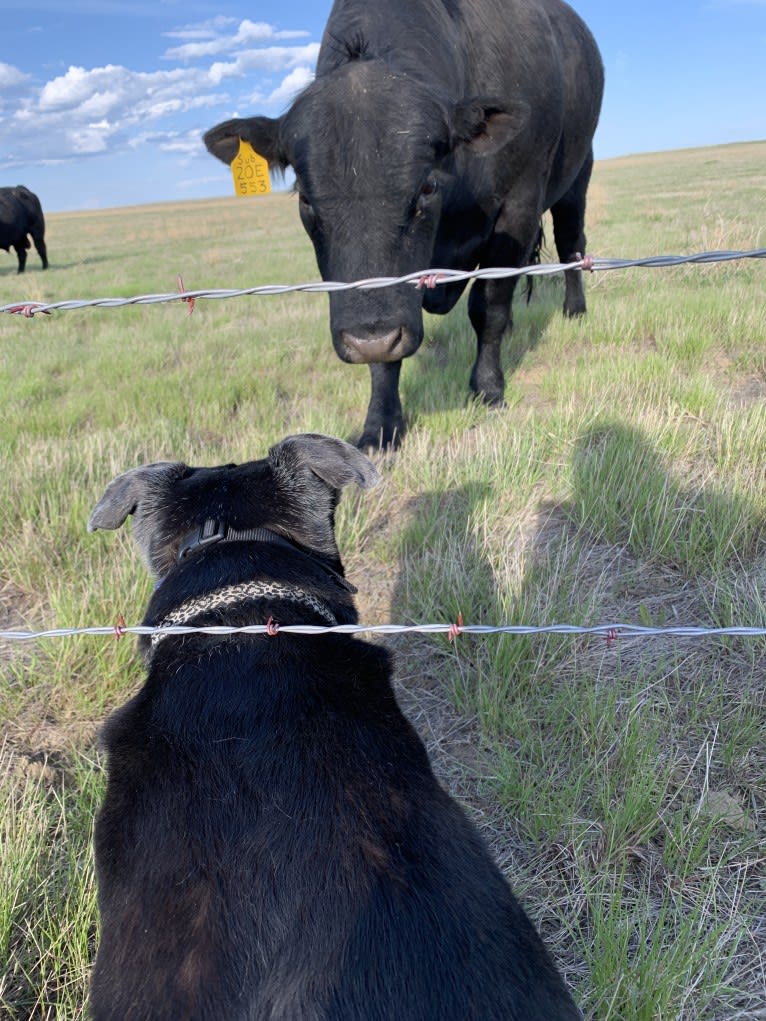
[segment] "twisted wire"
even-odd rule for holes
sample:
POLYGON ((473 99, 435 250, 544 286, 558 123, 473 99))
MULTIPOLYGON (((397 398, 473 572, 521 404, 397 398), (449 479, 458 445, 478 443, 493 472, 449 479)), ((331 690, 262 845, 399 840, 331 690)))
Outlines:
POLYGON ((407 284, 421 288, 480 279, 489 280, 525 276, 545 276, 573 270, 598 272, 631 268, 665 268, 688 264, 710 264, 746 259, 766 259, 766 248, 747 251, 727 250, 701 252, 685 256, 667 255, 628 259, 586 257, 570 263, 553 263, 516 267, 494 267, 465 271, 446 269, 432 269, 414 272, 398 277, 378 277, 349 282, 318 281, 288 285, 282 284, 261 285, 248 288, 183 290, 173 293, 140 295, 129 297, 107 297, 92 299, 74 299, 52 302, 22 301, 0 305, 0 312, 32 317, 36 314, 93 307, 108 308, 182 301, 193 303, 199 300, 216 300, 247 296, 265 296, 299 292, 313 293, 379 289, 407 284))
MULTIPOLYGON (((582 626, 563 623, 542 626, 528 625, 495 625, 427 623, 407 625, 395 624, 295 625, 280 625, 277 629, 280 634, 314 635, 327 634, 368 634, 391 635, 411 634, 484 635, 546 635, 551 634, 601 637, 611 641, 617 638, 644 638, 649 637, 701 639, 711 637, 766 637, 766 627, 744 626, 710 627, 687 625, 656 627, 622 623, 582 626)), ((120 636, 127 634, 150 636, 159 633, 166 635, 204 634, 214 636, 274 634, 274 625, 258 624, 239 626, 216 625, 202 626, 178 625, 158 627, 144 625, 128 626, 120 624, 108 626, 89 626, 40 630, 0 630, 0 640, 19 642, 75 636, 120 636)))

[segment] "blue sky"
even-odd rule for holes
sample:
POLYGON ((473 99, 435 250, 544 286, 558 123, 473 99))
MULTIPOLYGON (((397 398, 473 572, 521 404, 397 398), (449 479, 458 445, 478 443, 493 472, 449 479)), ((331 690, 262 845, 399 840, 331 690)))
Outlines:
MULTIPOLYGON (((229 116, 284 112, 292 95, 310 80, 330 0, 246 3, 235 0, 0 0, 0 185, 23 183, 39 194, 45 210, 58 211, 227 195, 233 191, 227 169, 205 152, 200 137, 204 130, 229 116)), ((596 139, 596 158, 659 150, 766 138, 766 0, 572 0, 600 43, 606 69, 606 99, 596 139)))

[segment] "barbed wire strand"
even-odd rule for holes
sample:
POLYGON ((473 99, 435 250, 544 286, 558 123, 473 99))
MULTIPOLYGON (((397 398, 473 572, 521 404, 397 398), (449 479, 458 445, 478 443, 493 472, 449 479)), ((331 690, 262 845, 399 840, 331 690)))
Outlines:
POLYGON ((75 299, 53 302, 23 301, 0 305, 0 313, 16 314, 30 318, 39 313, 49 314, 55 311, 67 311, 89 307, 109 308, 180 301, 192 303, 203 299, 217 300, 245 296, 280 295, 293 292, 328 293, 351 290, 370 290, 402 285, 430 288, 443 284, 463 282, 476 279, 489 280, 522 276, 545 276, 573 270, 596 272, 633 268, 662 268, 690 264, 712 264, 744 259, 766 259, 766 247, 748 251, 726 250, 701 252, 685 256, 667 255, 628 259, 586 257, 570 263, 550 263, 518 267, 496 267, 464 271, 448 269, 431 269, 394 277, 378 277, 349 282, 319 281, 289 285, 275 284, 236 289, 181 290, 174 293, 141 295, 130 297, 108 297, 93 299, 75 299))
POLYGON ((233 627, 224 625, 196 626, 185 625, 159 626, 138 625, 130 626, 120 624, 107 626, 88 626, 35 631, 27 630, 0 630, 0 640, 21 642, 75 636, 121 636, 127 634, 150 636, 155 634, 168 635, 202 634, 214 636, 281 634, 317 635, 324 634, 368 634, 391 635, 411 634, 484 635, 547 635, 594 636, 607 639, 656 637, 673 638, 741 637, 766 637, 766 627, 744 626, 710 627, 685 625, 656 627, 622 623, 582 626, 563 623, 543 626, 525 625, 491 625, 430 623, 409 625, 391 624, 363 625, 289 625, 257 624, 233 627))

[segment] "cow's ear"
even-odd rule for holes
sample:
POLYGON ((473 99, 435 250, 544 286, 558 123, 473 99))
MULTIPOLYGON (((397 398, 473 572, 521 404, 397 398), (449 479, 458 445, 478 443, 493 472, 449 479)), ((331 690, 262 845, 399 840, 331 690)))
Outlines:
POLYGON ((475 99, 458 105, 453 111, 452 134, 454 147, 465 146, 478 156, 484 156, 492 154, 505 146, 525 128, 530 118, 530 108, 527 103, 519 100, 510 103, 490 100, 475 99))
POLYGON ((223 122, 206 132, 203 140, 209 152, 227 164, 231 164, 239 152, 240 139, 249 142, 257 153, 265 158, 273 169, 284 170, 290 161, 283 152, 280 142, 280 120, 260 116, 251 118, 238 118, 223 122))

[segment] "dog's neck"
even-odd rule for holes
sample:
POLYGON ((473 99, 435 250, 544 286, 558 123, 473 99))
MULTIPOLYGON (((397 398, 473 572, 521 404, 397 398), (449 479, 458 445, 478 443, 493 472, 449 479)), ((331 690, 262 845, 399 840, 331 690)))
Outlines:
MULTIPOLYGON (((187 599, 169 612, 160 620, 151 638, 151 651, 155 651, 160 642, 172 634, 171 628, 180 626, 191 627, 198 618, 213 611, 220 611, 230 607, 241 609, 248 604, 275 602, 291 603, 318 616, 325 626, 335 626, 338 622, 328 603, 299 585, 260 579, 226 585, 212 591, 187 599)), ((349 592, 356 592, 356 588, 330 567, 280 534, 263 527, 240 530, 230 527, 224 520, 208 519, 181 538, 176 560, 181 563, 199 550, 215 544, 240 541, 264 543, 301 554, 320 566, 336 585, 349 592)))
POLYGON ((244 541, 259 542, 282 547, 292 552, 298 552, 317 563, 343 588, 354 595, 358 590, 341 575, 308 551, 296 545, 284 536, 262 526, 240 530, 234 529, 223 520, 210 518, 188 533, 181 541, 176 559, 179 563, 197 550, 214 544, 236 541, 244 541))
POLYGON ((257 580, 228 585, 185 601, 162 618, 151 636, 151 647, 153 652, 162 640, 170 636, 171 630, 163 633, 163 629, 169 629, 179 626, 192 626, 197 618, 213 611, 220 611, 230 607, 236 607, 241 610, 244 604, 275 601, 292 603, 319 616, 325 626, 336 626, 338 621, 327 603, 314 594, 294 584, 285 584, 271 580, 257 580))

